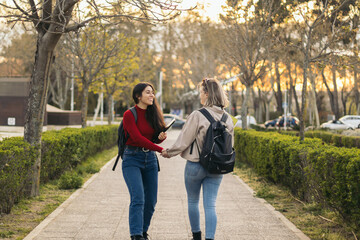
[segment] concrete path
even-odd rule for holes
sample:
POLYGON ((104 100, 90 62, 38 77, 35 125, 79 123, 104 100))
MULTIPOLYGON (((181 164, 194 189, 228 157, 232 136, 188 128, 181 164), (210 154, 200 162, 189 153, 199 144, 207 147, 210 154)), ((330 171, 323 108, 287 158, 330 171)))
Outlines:
MULTIPOLYGON (((77 191, 42 222, 24 240, 35 239, 41 240, 56 239, 70 239, 103 240, 110 239, 125 240, 129 239, 128 215, 129 195, 122 176, 121 163, 114 172, 111 170, 114 158, 97 174, 92 177, 82 188, 77 191)), ((220 187, 217 205, 218 219, 218 226, 216 236, 216 240, 280 240, 309 239, 282 215, 263 200, 254 197, 253 192, 242 180, 231 174, 226 174, 220 187)), ((158 204, 148 233, 152 240, 184 240, 191 239, 191 231, 187 213, 187 202, 183 176, 184 167, 186 161, 180 157, 176 157, 169 159, 160 158, 160 163, 158 204)), ((163 144, 164 148, 174 142, 180 131, 170 129, 167 140, 163 144)), ((204 212, 201 204, 201 222, 204 227, 204 212)))

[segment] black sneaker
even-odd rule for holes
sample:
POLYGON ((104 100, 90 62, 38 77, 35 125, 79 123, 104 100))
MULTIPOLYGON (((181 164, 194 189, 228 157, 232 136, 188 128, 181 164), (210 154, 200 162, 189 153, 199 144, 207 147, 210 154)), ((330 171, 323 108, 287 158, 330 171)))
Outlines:
POLYGON ((133 235, 135 236, 131 236, 131 240, 145 240, 143 236, 139 235, 133 235))
POLYGON ((148 232, 143 232, 143 238, 146 240, 151 240, 148 234, 146 233, 148 232))

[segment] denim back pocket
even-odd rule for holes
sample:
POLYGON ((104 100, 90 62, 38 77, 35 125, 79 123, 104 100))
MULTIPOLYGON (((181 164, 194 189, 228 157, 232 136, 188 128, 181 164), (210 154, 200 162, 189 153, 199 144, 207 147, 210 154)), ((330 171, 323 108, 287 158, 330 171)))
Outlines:
POLYGON ((192 162, 188 161, 185 168, 185 174, 188 176, 196 176, 198 175, 200 170, 201 170, 201 166, 200 163, 194 162, 192 162))

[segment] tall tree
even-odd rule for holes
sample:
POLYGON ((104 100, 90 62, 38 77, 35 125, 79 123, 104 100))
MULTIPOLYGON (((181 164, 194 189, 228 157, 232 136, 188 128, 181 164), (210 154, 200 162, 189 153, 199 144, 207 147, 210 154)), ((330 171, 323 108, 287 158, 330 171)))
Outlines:
POLYGON ((223 15, 221 18, 225 25, 226 30, 226 35, 223 42, 224 44, 223 48, 228 60, 228 63, 239 69, 241 83, 247 88, 241 110, 242 122, 242 126, 245 130, 247 126, 246 118, 247 114, 247 106, 252 87, 256 81, 262 77, 266 70, 267 65, 266 60, 268 55, 266 50, 271 48, 272 43, 270 38, 271 30, 271 22, 274 11, 274 0, 266 0, 261 1, 261 5, 255 3, 255 1, 249 1, 245 7, 242 1, 227 1, 226 15, 223 15), (255 18, 255 13, 253 9, 257 9, 259 14, 255 18))
POLYGON ((116 35, 116 47, 115 54, 105 66, 101 73, 101 83, 103 83, 108 102, 108 122, 110 125, 114 118, 113 113, 114 100, 118 100, 120 95, 123 93, 125 87, 129 87, 131 88, 138 83, 131 78, 133 72, 139 70, 139 64, 138 66, 139 59, 136 54, 138 49, 138 43, 136 39, 131 37, 127 38, 124 34, 121 33, 116 35))
POLYGON ((116 56, 117 47, 116 36, 112 35, 109 28, 109 25, 90 25, 85 30, 70 36, 67 40, 72 41, 74 54, 76 56, 77 60, 75 67, 77 78, 82 89, 82 99, 81 110, 82 114, 81 118, 82 122, 82 128, 86 127, 87 114, 88 110, 88 99, 90 86, 97 81, 100 81, 100 73, 112 58, 116 56))
POLYGON ((68 50, 72 47, 68 45, 71 43, 68 41, 60 41, 60 42, 55 49, 54 54, 53 63, 51 67, 51 71, 49 85, 49 97, 53 103, 59 106, 59 108, 65 110, 71 88, 71 81, 74 76, 74 72, 75 56, 68 50))
POLYGON ((304 139, 305 126, 304 117, 307 95, 309 72, 310 63, 322 60, 331 55, 334 50, 334 44, 338 42, 341 39, 343 31, 342 27, 345 22, 343 21, 339 21, 339 19, 343 20, 344 16, 342 14, 343 8, 349 5, 350 0, 342 0, 340 1, 316 1, 312 1, 305 3, 299 4, 292 9, 293 13, 293 20, 297 28, 297 33, 300 37, 301 41, 297 46, 302 54, 303 81, 301 103, 300 113, 299 117, 300 121, 300 140, 303 141, 304 139))
POLYGON ((341 116, 341 114, 339 104, 338 90, 337 83, 337 68, 335 64, 333 63, 330 69, 333 88, 332 91, 328 82, 328 79, 325 74, 325 68, 323 68, 321 73, 323 81, 324 84, 327 90, 330 101, 331 110, 335 116, 335 119, 339 119, 341 116))

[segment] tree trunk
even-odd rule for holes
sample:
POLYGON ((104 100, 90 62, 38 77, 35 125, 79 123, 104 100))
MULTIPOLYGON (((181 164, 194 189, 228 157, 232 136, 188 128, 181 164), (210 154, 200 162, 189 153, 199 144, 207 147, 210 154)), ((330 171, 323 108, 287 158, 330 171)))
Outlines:
POLYGON ((277 104, 277 111, 281 113, 283 113, 282 103, 283 99, 282 101, 281 83, 280 80, 280 75, 278 63, 279 62, 275 61, 275 69, 276 75, 277 91, 275 91, 275 95, 277 104))
POLYGON ((259 120, 260 116, 259 118, 259 113, 260 99, 260 95, 258 96, 257 97, 253 88, 251 90, 252 94, 253 104, 254 111, 254 115, 257 120, 259 120))
POLYGON ((97 95, 100 95, 98 96, 97 105, 94 112, 93 121, 93 125, 95 125, 96 119, 100 110, 100 106, 102 102, 101 99, 101 93, 97 95))
POLYGON ((306 53, 305 56, 303 71, 303 79, 302 96, 301 101, 302 99, 300 112, 299 116, 300 124, 300 134, 299 132, 300 137, 300 141, 304 141, 305 134, 305 130, 304 113, 306 102, 307 87, 308 69, 308 63, 309 65, 308 58, 308 53, 306 53))
POLYGON ((310 74, 310 78, 312 89, 311 87, 311 92, 312 98, 311 96, 312 101, 311 105, 313 113, 315 118, 316 128, 318 128, 320 127, 320 123, 318 110, 316 98, 316 90, 315 77, 310 67, 309 71, 311 71, 310 74))
POLYGON ((258 122, 262 123, 263 121, 263 111, 262 96, 261 98, 262 94, 261 90, 262 89, 258 88, 258 98, 259 104, 258 102, 257 119, 256 117, 257 121, 258 122))
POLYGON ((340 117, 339 101, 338 96, 337 84, 336 77, 336 66, 333 66, 332 69, 333 81, 334 91, 333 89, 334 105, 334 114, 336 119, 339 119, 340 117))
POLYGON ((360 96, 358 86, 357 70, 357 66, 355 64, 354 67, 354 93, 356 109, 356 115, 359 115, 360 113, 360 96))
POLYGON ((289 92, 288 105, 289 113, 292 113, 292 105, 293 93, 292 89, 294 84, 293 85, 293 81, 291 69, 291 63, 289 62, 286 64, 287 66, 289 78, 289 92))
MULTIPOLYGON (((89 90, 89 86, 88 84, 84 84, 83 87, 82 99, 81 110, 81 118, 82 128, 85 128, 87 124, 86 125, 87 116, 88 100, 89 90)), ((83 83, 85 82, 84 80, 83 83)))
POLYGON ((330 102, 330 106, 333 113, 335 115, 336 110, 335 107, 334 100, 335 102, 333 94, 330 89, 327 83, 327 79, 326 79, 324 74, 324 70, 323 68, 322 73, 323 82, 327 90, 330 102))
POLYGON ((51 94, 51 98, 54 103, 60 107, 58 108, 65 110, 65 106, 67 99, 69 87, 69 81, 67 77, 65 77, 65 81, 62 81, 62 72, 60 68, 55 66, 53 71, 55 76, 55 80, 51 81, 52 77, 49 82, 49 86, 51 94))
POLYGON ((24 139, 33 146, 37 147, 36 159, 32 169, 31 185, 30 196, 34 197, 39 195, 41 162, 41 139, 43 127, 44 115, 46 111, 46 103, 49 81, 49 76, 54 47, 61 36, 49 36, 49 34, 40 33, 38 34, 37 47, 35 55, 35 62, 31 78, 29 96, 24 129, 24 139))
POLYGON ((300 107, 299 100, 298 102, 298 97, 296 91, 295 84, 296 86, 297 72, 297 67, 295 64, 295 82, 294 80, 293 85, 290 85, 292 92, 294 97, 295 103, 296 108, 297 116, 300 116, 300 111, 301 113, 300 107))
POLYGON ((343 87, 341 91, 341 99, 343 107, 343 111, 344 115, 351 114, 351 108, 348 109, 348 112, 346 107, 347 105, 348 99, 351 93, 351 91, 349 92, 348 93, 344 87, 343 87))
POLYGON ((113 120, 113 97, 112 95, 108 95, 107 104, 108 102, 108 124, 111 125, 113 120))
POLYGON ((265 104, 265 121, 271 120, 270 119, 270 102, 266 101, 265 104))
POLYGON ((232 86, 232 93, 233 93, 231 98, 232 104, 231 104, 233 109, 233 113, 232 111, 233 116, 234 116, 238 115, 237 110, 237 93, 235 88, 235 84, 233 81, 232 86))
POLYGON ((242 104, 241 113, 242 127, 243 129, 247 129, 247 105, 250 94, 251 88, 250 90, 250 86, 246 86, 245 96, 242 104))

